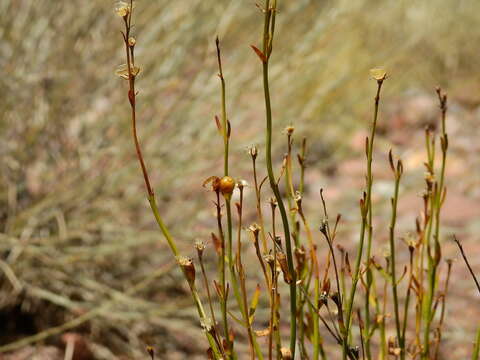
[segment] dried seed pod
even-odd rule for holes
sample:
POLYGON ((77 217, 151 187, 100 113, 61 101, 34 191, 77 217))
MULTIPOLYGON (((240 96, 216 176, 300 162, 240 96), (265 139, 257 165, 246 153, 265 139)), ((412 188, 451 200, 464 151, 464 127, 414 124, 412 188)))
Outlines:
POLYGON ((355 359, 359 359, 360 350, 359 346, 354 346, 356 347, 350 347, 350 352, 353 356, 355 359))
POLYGON ((322 233, 327 239, 327 241, 329 237, 328 232, 328 223, 326 219, 324 218, 322 221, 322 223, 319 229, 322 233))
POLYGON ((272 254, 267 254, 263 256, 264 261, 265 261, 273 270, 275 265, 274 262, 275 262, 274 257, 272 254))
POLYGON ((136 43, 136 39, 133 37, 129 37, 128 41, 128 45, 131 47, 135 47, 136 43))
POLYGON ((388 340, 388 351, 389 355, 399 356, 401 353, 401 348, 398 347, 396 340, 394 337, 389 337, 388 340))
POLYGON ((224 245, 222 241, 212 232, 211 235, 215 250, 219 256, 222 252, 222 250, 224 245))
POLYGON ((299 214, 301 214, 303 213, 302 204, 302 196, 300 192, 298 191, 295 192, 294 200, 296 204, 299 214))
POLYGON ((322 293, 324 293, 327 297, 330 292, 331 284, 329 277, 324 282, 323 280, 322 289, 322 293))
POLYGON ((322 307, 323 306, 328 304, 328 297, 327 293, 323 292, 320 295, 318 303, 318 309, 319 311, 322 307))
POLYGON ((258 240, 258 235, 261 229, 259 225, 255 223, 252 223, 248 228, 249 231, 251 231, 254 237, 254 240, 258 240))
POLYGON ((289 136, 291 136, 294 132, 295 128, 291 125, 290 125, 288 126, 284 129, 284 132, 289 136))
POLYGON ((245 180, 242 179, 237 182, 237 187, 241 190, 245 189, 244 188, 249 186, 248 182, 245 180))
POLYGON ((151 360, 154 360, 155 355, 154 354, 154 350, 152 346, 147 346, 146 350, 150 356, 151 358, 151 360))
POLYGON ((208 317, 201 319, 201 323, 200 324, 203 329, 208 332, 211 333, 215 327, 214 328, 214 323, 212 319, 208 317))
POLYGON ((177 261, 179 265, 182 269, 185 275, 190 286, 194 286, 195 278, 195 268, 192 259, 189 258, 185 256, 177 256, 177 261))
POLYGON ((235 180, 229 176, 225 176, 220 179, 219 188, 220 191, 225 198, 229 199, 231 196, 235 187, 235 180))
POLYGON ((282 360, 292 360, 292 354, 290 349, 285 347, 283 347, 280 349, 281 355, 282 360))
POLYGON ((269 202, 271 206, 272 209, 275 209, 277 206, 277 202, 276 198, 272 197, 269 200, 269 202))
POLYGON ((198 239, 195 242, 195 247, 197 251, 199 257, 201 258, 205 249, 206 245, 205 244, 202 240, 198 239))
POLYGON ((249 153, 253 160, 255 160, 257 158, 258 154, 258 150, 256 146, 251 146, 249 149, 249 153))
POLYGON ((295 248, 295 249, 294 253, 297 261, 297 268, 296 270, 299 278, 300 278, 305 268, 306 260, 306 252, 303 246, 299 247, 301 248, 295 248))
POLYGON ((130 13, 132 9, 131 8, 130 4, 124 1, 119 1, 116 5, 115 10, 116 14, 121 17, 124 18, 126 18, 130 13))
POLYGON ((279 264, 284 277, 285 282, 289 285, 292 281, 293 280, 288 268, 288 266, 286 256, 283 252, 278 252, 277 255, 277 260, 279 264))
POLYGON ((204 187, 205 187, 209 184, 211 184, 212 191, 217 192, 221 191, 220 190, 220 184, 221 180, 219 177, 215 176, 211 176, 205 180, 202 185, 204 187))

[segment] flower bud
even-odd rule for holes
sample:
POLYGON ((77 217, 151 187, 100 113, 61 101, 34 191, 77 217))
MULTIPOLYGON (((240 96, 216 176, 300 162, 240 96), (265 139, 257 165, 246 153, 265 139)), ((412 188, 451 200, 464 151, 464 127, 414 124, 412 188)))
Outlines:
POLYGON ((253 160, 255 160, 258 155, 258 150, 256 146, 253 146, 249 148, 249 153, 253 160))

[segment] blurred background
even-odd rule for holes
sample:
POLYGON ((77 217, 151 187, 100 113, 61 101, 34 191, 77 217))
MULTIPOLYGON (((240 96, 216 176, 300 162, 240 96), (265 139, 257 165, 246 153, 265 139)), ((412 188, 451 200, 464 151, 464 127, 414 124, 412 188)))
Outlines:
MULTIPOLYGON (((64 346, 73 336, 87 354, 77 359, 145 359, 145 345, 155 346, 160 359, 203 359, 206 347, 187 290, 150 213, 132 143, 125 82, 114 75, 117 66, 124 63, 120 20, 114 12, 115 1, 1 0, 0 13, 0 346, 39 333, 39 342, 22 342, 8 355, 0 355, 0 359, 63 359, 64 346)), ((386 156, 390 148, 403 159, 406 171, 400 204, 400 237, 414 229, 414 220, 422 208, 418 194, 423 190, 424 126, 437 124, 439 113, 434 90, 438 84, 449 93, 448 128, 451 146, 447 176, 448 195, 444 213, 444 256, 458 256, 449 236, 455 232, 472 255, 472 266, 480 272, 479 242, 480 220, 480 131, 480 2, 476 0, 385 1, 363 0, 280 0, 274 55, 271 61, 271 80, 274 114, 274 156, 279 166, 287 143, 281 129, 293 124, 297 145, 305 135, 308 139, 308 163, 305 202, 314 229, 321 223, 318 190, 324 186, 331 213, 343 213, 342 243, 355 245, 358 222, 358 200, 364 184, 364 140, 371 120, 376 83, 369 78, 369 68, 384 66, 390 75, 384 87, 375 158, 376 250, 381 255, 388 232, 388 200, 393 186, 386 156)), ((201 186, 205 178, 222 173, 222 141, 216 130, 213 117, 221 111, 214 42, 216 34, 221 38, 229 117, 231 122, 233 176, 252 181, 248 146, 258 144, 260 167, 264 164, 264 110, 260 63, 248 45, 261 43, 263 17, 253 0, 137 0, 136 9, 137 64, 143 69, 137 80, 139 95, 139 132, 161 209, 184 254, 194 256, 193 242, 197 237, 207 239, 214 226, 212 196, 201 186)), ((461 261, 454 264, 452 290, 448 303, 450 320, 444 336, 450 358, 463 359, 469 354, 480 311, 473 287, 461 261)), ((213 259, 213 249, 208 247, 209 258, 213 259)), ((250 192, 247 199, 254 209, 250 192)))

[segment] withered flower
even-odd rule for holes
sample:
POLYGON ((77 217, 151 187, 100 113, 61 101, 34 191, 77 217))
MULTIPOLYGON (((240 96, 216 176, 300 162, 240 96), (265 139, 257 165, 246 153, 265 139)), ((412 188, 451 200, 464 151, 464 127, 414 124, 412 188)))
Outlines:
POLYGON ((284 360, 292 360, 292 354, 290 348, 282 347, 280 350, 281 354, 281 358, 284 360))
POLYGON ((375 68, 370 70, 370 74, 373 79, 378 81, 382 81, 386 79, 387 75, 387 73, 384 69, 380 68, 375 68))
MULTIPOLYGON (((130 5, 130 3, 123 1, 118 1, 115 7, 115 11, 117 15, 123 18, 126 18, 130 13, 132 9, 132 8, 130 5)), ((135 6, 136 5, 133 5, 133 9, 135 6)))
POLYGON ((195 242, 195 247, 198 253, 198 254, 200 258, 202 256, 206 246, 205 247, 205 243, 202 240, 198 239, 195 242))
POLYGON ((258 235, 261 229, 259 225, 256 223, 252 223, 248 228, 249 231, 251 231, 255 238, 258 238, 258 235))
POLYGON ((211 187, 212 191, 217 192, 221 191, 220 190, 220 178, 216 176, 211 176, 205 180, 202 185, 204 187, 205 187, 209 184, 211 184, 211 187))
POLYGON ((278 252, 277 255, 277 260, 279 264, 283 274, 285 282, 289 285, 292 281, 293 280, 288 268, 287 259, 285 253, 281 252, 278 252))
POLYGON ((194 286, 195 278, 195 268, 192 259, 185 256, 177 256, 177 261, 179 265, 182 269, 185 275, 190 286, 192 287, 194 286))
POLYGON ((136 39, 133 37, 129 37, 128 41, 128 45, 131 47, 134 47, 136 44, 136 39))
POLYGON ((285 134, 289 135, 290 136, 292 135, 295 129, 292 125, 287 126, 284 130, 285 134))
POLYGON ((251 146, 248 150, 249 153, 253 160, 255 160, 258 155, 258 150, 256 146, 251 146))
POLYGON ((246 180, 240 179, 239 181, 238 179, 237 186, 240 190, 244 189, 244 188, 249 186, 248 182, 246 180))

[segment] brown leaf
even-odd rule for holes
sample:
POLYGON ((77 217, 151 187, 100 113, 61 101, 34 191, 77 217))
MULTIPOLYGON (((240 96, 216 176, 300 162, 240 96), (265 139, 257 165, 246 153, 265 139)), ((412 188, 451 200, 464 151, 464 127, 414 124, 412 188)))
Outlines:
POLYGON ((255 52, 262 62, 265 63, 267 62, 267 59, 264 53, 255 46, 253 45, 251 45, 251 47, 255 52))
POLYGON ((218 255, 221 255, 222 251, 222 243, 218 237, 217 237, 215 233, 212 232, 211 234, 213 245, 214 243, 214 247, 218 255))

